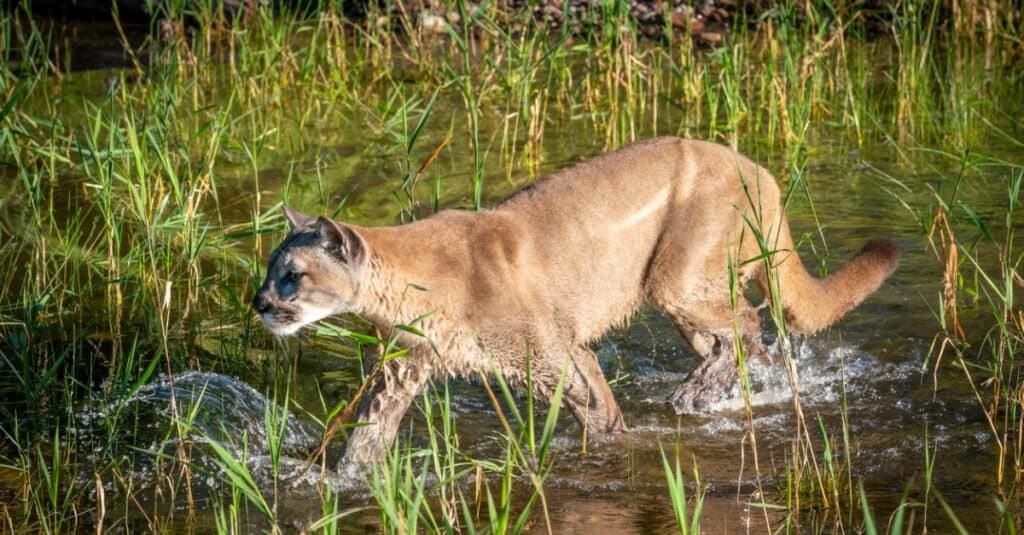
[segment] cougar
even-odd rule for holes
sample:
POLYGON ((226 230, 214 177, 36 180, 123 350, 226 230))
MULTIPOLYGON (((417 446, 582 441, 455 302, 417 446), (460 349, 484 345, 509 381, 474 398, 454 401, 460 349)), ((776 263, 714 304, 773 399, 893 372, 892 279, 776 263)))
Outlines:
POLYGON ((742 342, 748 353, 763 351, 758 308, 744 297, 743 288, 753 280, 791 334, 808 334, 828 327, 874 292, 898 266, 900 251, 894 240, 870 240, 852 260, 822 280, 808 274, 796 253, 776 182, 768 172, 728 147, 702 141, 662 138, 632 144, 553 174, 519 191, 489 210, 480 212, 450 210, 401 226, 364 227, 283 209, 291 231, 270 257, 266 278, 252 302, 264 325, 275 335, 290 335, 312 323, 338 313, 355 313, 396 338, 408 355, 384 363, 357 410, 358 425, 349 437, 344 462, 368 462, 383 458, 413 398, 433 377, 502 373, 507 380, 524 382, 528 367, 534 396, 549 400, 562 380, 564 401, 589 435, 625 432, 624 419, 590 344, 613 326, 626 322, 646 301, 664 312, 703 361, 670 399, 677 412, 700 412, 736 383, 734 344, 742 342), (395 329, 413 323, 416 329, 395 329))

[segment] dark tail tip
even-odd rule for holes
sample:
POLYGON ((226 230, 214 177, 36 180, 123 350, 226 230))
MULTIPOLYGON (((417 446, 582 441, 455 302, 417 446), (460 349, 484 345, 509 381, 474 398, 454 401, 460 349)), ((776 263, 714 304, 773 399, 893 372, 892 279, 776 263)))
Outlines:
POLYGON ((873 264, 884 268, 886 278, 895 271, 899 264, 902 252, 899 245, 896 240, 888 238, 881 238, 871 240, 866 243, 857 256, 870 258, 873 264))

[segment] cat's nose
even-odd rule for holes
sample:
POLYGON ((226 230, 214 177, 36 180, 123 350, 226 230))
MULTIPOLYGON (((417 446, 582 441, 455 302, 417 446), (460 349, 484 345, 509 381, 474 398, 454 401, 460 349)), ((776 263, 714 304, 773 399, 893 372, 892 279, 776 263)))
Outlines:
POLYGON ((253 300, 252 305, 257 312, 261 314, 267 312, 271 307, 271 301, 264 292, 257 292, 253 300))

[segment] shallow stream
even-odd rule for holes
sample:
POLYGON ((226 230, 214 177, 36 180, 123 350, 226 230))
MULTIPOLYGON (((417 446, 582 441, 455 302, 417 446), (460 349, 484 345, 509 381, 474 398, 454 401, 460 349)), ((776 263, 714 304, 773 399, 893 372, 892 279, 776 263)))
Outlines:
MULTIPOLYGON (((959 372, 945 365, 935 371, 929 358, 936 320, 939 267, 914 227, 915 221, 895 197, 880 187, 876 168, 898 177, 912 171, 889 162, 892 154, 859 152, 822 142, 812 160, 812 190, 832 259, 847 259, 867 238, 886 235, 898 238, 905 250, 900 271, 874 296, 828 332, 796 341, 801 406, 820 454, 824 428, 837 456, 849 455, 850 473, 882 511, 895 506, 910 481, 920 481, 925 472, 925 448, 936 461, 932 482, 956 510, 976 512, 960 520, 981 530, 996 516, 992 475, 996 469, 995 444, 984 415, 959 372), (842 449, 844 422, 851 450, 842 449)), ((664 316, 646 309, 624 328, 613 330, 596 347, 631 432, 617 440, 582 442, 580 428, 570 416, 562 415, 554 444, 557 460, 545 486, 554 532, 661 533, 672 532, 675 519, 666 494, 661 451, 678 451, 689 481, 693 461, 706 488, 703 526, 713 532, 767 532, 766 519, 776 524, 783 516, 755 505, 782 494, 797 430, 791 389, 783 369, 754 363, 753 427, 756 431, 760 477, 754 463, 742 399, 725 399, 708 417, 676 416, 665 401, 698 361, 664 316), (759 495, 758 479, 766 496, 759 495)), ((203 390, 213 405, 197 412, 202 435, 229 439, 248 435, 248 458, 264 489, 273 486, 268 466, 263 415, 269 401, 257 392, 271 388, 257 378, 237 379, 214 374, 190 373, 176 377, 177 387, 203 390)), ((337 352, 351 350, 325 342, 290 340, 278 357, 294 364, 291 396, 299 407, 316 407, 324 391, 329 399, 352 392, 336 383, 352 384, 359 371, 352 360, 338 359, 337 352)), ((318 514, 316 475, 306 474, 299 484, 289 480, 315 446, 320 432, 302 414, 293 414, 282 464, 287 484, 277 513, 299 526, 318 514)), ((475 458, 499 458, 503 452, 493 437, 500 431, 493 408, 481 384, 452 382, 452 404, 461 446, 475 458)), ((324 168, 324 189, 351 196, 346 211, 365 223, 389 219, 368 215, 387 211, 380 200, 394 190, 391 182, 361 175, 347 176, 324 168)), ((126 403, 152 407, 166 400, 169 386, 163 378, 126 403)), ((373 505, 369 495, 329 472, 324 478, 341 487, 352 507, 373 505)), ((795 229, 810 229, 808 207, 796 202, 790 213, 795 229)), ((352 530, 372 529, 378 519, 371 510, 351 517, 352 530)), ((809 515, 815 531, 828 528, 836 519, 820 511, 809 515)), ((196 463, 218 471, 211 452, 192 450, 196 463)), ((985 204, 985 191, 971 192, 973 206, 998 212, 999 204, 985 204)), ((411 441, 422 443, 423 418, 413 414, 411 441)), ((350 167, 364 170, 379 165, 369 156, 350 167)), ((170 451, 167 442, 155 441, 151 451, 170 451)), ((218 489, 218 479, 209 479, 211 491, 218 489)), ((265 181, 262 186, 275 193, 276 186, 265 181)))
MULTIPOLYGON (((894 236, 905 250, 901 267, 877 294, 825 333, 795 341, 801 408, 818 456, 828 441, 836 459, 850 459, 849 473, 883 515, 889 513, 909 486, 919 490, 928 457, 935 460, 932 482, 971 531, 993 531, 999 522, 995 502, 996 444, 986 418, 960 371, 946 362, 935 368, 933 341, 937 332, 942 270, 919 227, 920 210, 931 205, 932 188, 956 175, 959 162, 939 156, 905 155, 902 148, 879 135, 858 146, 847 141, 847 135, 820 124, 806 142, 808 198, 801 188, 787 209, 795 234, 811 238, 800 248, 805 264, 813 270, 817 254, 833 270, 873 237, 894 236)), ((785 512, 757 505, 785 497, 787 467, 799 441, 791 386, 781 368, 754 364, 756 388, 750 420, 741 399, 724 399, 709 416, 676 416, 666 400, 698 361, 666 318, 647 308, 623 328, 613 329, 595 347, 631 431, 621 438, 583 442, 578 424, 563 413, 554 439, 555 464, 544 488, 554 533, 667 533, 675 530, 675 519, 667 494, 660 452, 676 452, 691 483, 694 463, 706 488, 702 524, 709 533, 765 533, 779 526, 785 512), (756 467, 750 433, 756 437, 756 467)), ((83 449, 99 451, 121 442, 137 469, 126 477, 142 488, 163 472, 149 467, 173 458, 186 446, 197 469, 195 497, 225 492, 222 463, 208 441, 227 444, 236 456, 245 458, 261 489, 278 494, 277 514, 284 525, 300 529, 322 514, 317 485, 321 476, 339 489, 344 506, 369 508, 344 519, 346 531, 372 531, 379 521, 370 497, 341 476, 314 470, 292 480, 319 441, 323 405, 333 406, 352 394, 360 373, 350 347, 339 342, 307 339, 268 343, 250 352, 253 362, 276 361, 275 372, 233 377, 204 370, 158 378, 126 399, 89 401, 76 409, 76 431, 83 449), (286 392, 291 399, 280 461, 282 480, 274 482, 264 414, 277 411, 286 392), (172 397, 193 426, 184 445, 169 416, 172 397), (134 423, 108 427, 112 420, 134 423)), ((307 212, 337 212, 342 219, 366 225, 397 224, 402 206, 395 142, 367 133, 372 110, 352 109, 342 123, 299 134, 302 150, 277 159, 270 148, 255 170, 231 158, 232 147, 226 147, 215 165, 219 218, 227 228, 283 201, 307 212)), ((481 384, 451 382, 452 402, 461 447, 474 458, 501 458, 496 412, 481 384)), ((439 207, 471 207, 471 156, 467 140, 455 139, 444 149, 419 186, 416 214, 429 215, 431 190, 437 190, 439 207)), ((602 140, 588 138, 570 113, 553 113, 544 130, 540 175, 602 151, 602 140)), ((960 197, 980 215, 998 221, 1006 206, 1005 169, 965 184, 960 197)), ((486 165, 484 205, 491 204, 533 180, 522 165, 508 172, 495 148, 486 165)), ((458 94, 441 94, 417 148, 417 162, 446 139, 449 118, 462 115, 458 94)), ((66 101, 103 100, 113 69, 78 73, 63 90, 66 101)), ((808 507, 804 531, 826 530, 860 515, 858 498, 842 496, 838 514, 808 507)), ((787 185, 783 148, 766 140, 741 140, 739 149, 771 170, 787 185)), ((674 134, 685 129, 669 109, 643 136, 674 134)), ((973 151, 1020 163, 1020 148, 994 142, 973 151)), ((414 413, 405 428, 413 444, 422 443, 423 417, 414 413)), ((220 331, 193 342, 204 351, 216 351, 220 331)), ((61 200, 73 211, 77 196, 87 193, 75 183, 61 200)), ((964 320, 970 330, 987 311, 967 310, 964 320)), ((933 513, 929 525, 950 528, 940 513, 933 513)), ((266 252, 281 235, 266 235, 262 250, 266 252)), ((497 140, 500 123, 481 126, 497 140)), ((544 522, 535 519, 529 530, 544 533, 544 522)), ((182 507, 184 496, 170 498, 171 507, 182 507)), ((1022 235, 1024 220, 1012 223, 1022 235)))

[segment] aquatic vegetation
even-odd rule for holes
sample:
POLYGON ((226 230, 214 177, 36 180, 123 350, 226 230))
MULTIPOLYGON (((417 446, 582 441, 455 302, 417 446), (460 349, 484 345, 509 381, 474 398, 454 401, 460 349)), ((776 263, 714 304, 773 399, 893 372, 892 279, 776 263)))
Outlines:
POLYGON ((103 526, 161 530, 200 525, 223 531, 281 530, 297 521, 310 531, 332 532, 348 523, 398 532, 416 529, 509 532, 585 525, 560 503, 612 510, 638 504, 650 525, 692 532, 717 518, 715 508, 741 500, 749 521, 788 531, 1014 529, 1021 519, 1024 410, 1019 358, 1024 340, 1021 222, 1022 17, 1019 11, 977 2, 899 2, 877 14, 844 2, 799 2, 736 15, 719 43, 711 46, 683 30, 644 38, 626 2, 605 2, 594 15, 551 28, 528 11, 454 1, 438 34, 425 30, 417 13, 372 6, 361 20, 348 19, 338 6, 227 16, 210 3, 167 3, 164 19, 135 40, 127 21, 114 27, 130 50, 117 68, 75 71, 70 37, 17 9, 0 12, 0 264, 0 413, 0 506, 3 530, 53 532, 103 526), (412 432, 370 479, 370 496, 350 493, 329 478, 332 448, 310 469, 286 434, 295 421, 326 430, 363 381, 359 364, 379 341, 352 317, 297 342, 277 341, 257 325, 248 305, 270 246, 286 228, 278 213, 282 203, 371 225, 407 221, 449 207, 480 209, 554 166, 660 133, 686 135, 725 142, 759 159, 788 186, 787 203, 802 236, 799 248, 823 270, 860 236, 888 231, 901 238, 909 257, 894 286, 839 334, 790 346, 781 317, 771 309, 786 375, 780 383, 766 382, 757 362, 742 362, 744 391, 720 421, 677 420, 652 402, 657 388, 682 377, 673 362, 690 359, 656 317, 644 315, 598 348, 614 387, 626 395, 633 431, 628 444, 605 445, 578 438, 571 423, 535 406, 499 381, 483 399, 442 383, 422 396, 412 432), (239 437, 218 434, 195 405, 171 395, 158 415, 122 403, 189 370, 235 375, 273 395, 239 437), (289 502, 283 485, 305 468, 307 510, 289 502), (82 410, 99 406, 119 409, 84 421, 82 410), (962 455, 980 477, 952 471, 962 455), (679 463, 694 460, 694 480, 688 487, 679 463), (139 430, 160 416, 159 440, 139 430), (894 413, 872 408, 869 396, 883 396, 894 413), (672 440, 680 445, 672 452, 651 446, 672 440), (598 499, 579 501, 579 484, 598 499), (898 467, 880 474, 874 463, 898 467))

